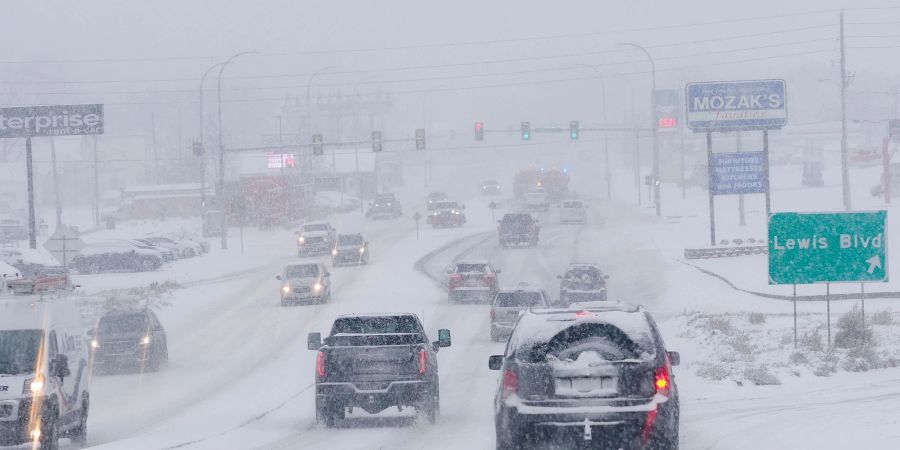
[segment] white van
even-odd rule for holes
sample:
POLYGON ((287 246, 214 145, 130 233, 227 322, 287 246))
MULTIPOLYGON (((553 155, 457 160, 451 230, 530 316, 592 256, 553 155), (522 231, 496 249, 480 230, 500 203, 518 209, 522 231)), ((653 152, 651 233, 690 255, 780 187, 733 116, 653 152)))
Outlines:
POLYGON ((584 224, 587 220, 586 210, 588 206, 581 200, 564 200, 560 206, 560 221, 562 224, 573 223, 584 224))
POLYGON ((86 330, 77 307, 64 301, 35 301, 31 299, 0 300, 0 445, 19 445, 27 443, 38 443, 41 449, 57 449, 59 437, 68 437, 74 444, 85 444, 89 403, 89 363, 86 330))

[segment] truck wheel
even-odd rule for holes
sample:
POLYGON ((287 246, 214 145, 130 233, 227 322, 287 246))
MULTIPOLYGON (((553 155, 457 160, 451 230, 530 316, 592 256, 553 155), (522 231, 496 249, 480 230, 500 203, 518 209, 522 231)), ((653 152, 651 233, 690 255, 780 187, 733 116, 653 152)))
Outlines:
POLYGON ((80 411, 79 425, 68 432, 68 435, 73 444, 80 447, 85 445, 87 440, 87 423, 89 407, 89 402, 87 394, 83 394, 83 403, 81 413, 80 411))
POLYGON ((59 450, 59 432, 58 417, 51 417, 46 419, 49 423, 42 427, 39 441, 41 450, 59 450))

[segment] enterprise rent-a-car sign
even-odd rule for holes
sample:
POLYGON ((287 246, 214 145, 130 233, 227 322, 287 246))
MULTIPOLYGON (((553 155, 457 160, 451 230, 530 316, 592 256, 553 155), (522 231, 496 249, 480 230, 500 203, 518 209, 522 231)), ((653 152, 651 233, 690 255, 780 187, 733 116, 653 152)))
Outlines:
POLYGON ((687 126, 697 132, 779 129, 786 125, 787 115, 784 79, 750 81, 690 83, 686 86, 687 126))
POLYGON ((84 105, 64 105, 0 108, 0 138, 19 138, 76 135, 90 135, 103 134, 104 123, 103 104, 86 104, 84 105))

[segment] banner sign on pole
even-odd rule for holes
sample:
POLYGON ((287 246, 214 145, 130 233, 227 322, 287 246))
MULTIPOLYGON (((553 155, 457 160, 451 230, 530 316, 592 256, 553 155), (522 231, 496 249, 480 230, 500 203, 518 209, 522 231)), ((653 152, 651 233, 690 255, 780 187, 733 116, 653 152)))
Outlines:
POLYGON ((761 80, 755 81, 688 83, 686 87, 687 126, 696 132, 781 129, 786 123, 787 118, 785 81, 781 80, 761 80))
POLYGON ((271 169, 292 168, 296 167, 295 159, 295 155, 292 153, 288 153, 286 154, 270 154, 266 155, 267 159, 267 168, 271 169))
POLYGON ((104 124, 104 113, 102 104, 85 104, 83 105, 67 105, 14 107, 0 108, 0 138, 18 138, 41 137, 75 135, 94 135, 103 134, 104 124))
POLYGON ((766 160, 764 152, 737 152, 735 153, 712 153, 711 158, 711 165, 709 169, 709 187, 711 194, 718 195, 765 193, 768 185, 767 180, 766 160))

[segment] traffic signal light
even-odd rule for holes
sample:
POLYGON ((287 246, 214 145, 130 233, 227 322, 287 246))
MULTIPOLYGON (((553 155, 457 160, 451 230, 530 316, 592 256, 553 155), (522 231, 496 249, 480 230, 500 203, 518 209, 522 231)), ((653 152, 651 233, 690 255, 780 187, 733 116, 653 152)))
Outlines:
POLYGON ((380 131, 372 131, 372 152, 382 152, 382 135, 380 131))
POLYGON ((579 137, 580 126, 578 121, 570 121, 570 138, 573 140, 577 140, 579 137))
POLYGON ((312 137, 313 155, 320 156, 324 153, 323 149, 323 145, 322 134, 314 134, 312 137))
POLYGON ((521 123, 521 126, 522 140, 529 140, 530 138, 531 130, 530 126, 530 122, 525 121, 521 123))
POLYGON ((425 129, 416 129, 415 135, 416 143, 416 149, 419 150, 425 150, 425 129))
POLYGON ((484 137, 484 127, 483 122, 476 122, 475 125, 475 140, 478 141, 483 141, 484 137))

